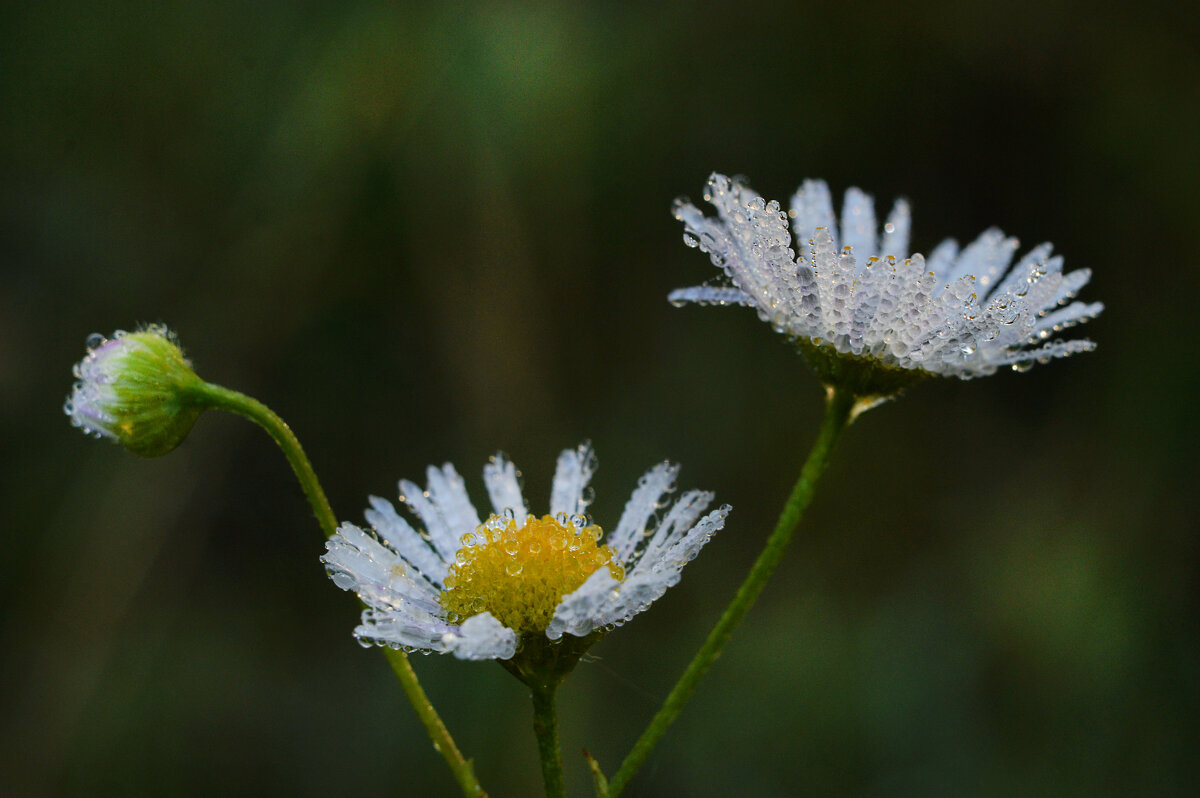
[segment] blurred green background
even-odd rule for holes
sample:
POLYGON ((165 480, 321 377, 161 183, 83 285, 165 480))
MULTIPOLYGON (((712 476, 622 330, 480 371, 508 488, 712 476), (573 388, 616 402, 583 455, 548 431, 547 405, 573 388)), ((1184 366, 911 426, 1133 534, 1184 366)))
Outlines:
MULTIPOLYGON (((0 791, 7 795, 454 795, 454 787, 381 658, 351 640, 358 609, 322 573, 320 534, 279 452, 249 423, 210 413, 178 452, 152 463, 80 436, 60 413, 86 334, 160 320, 176 328, 202 376, 265 399, 302 437, 340 517, 358 521, 368 493, 393 496, 398 477, 421 478, 426 464, 455 461, 482 506, 481 465, 500 448, 520 465, 533 507, 545 507, 556 452, 590 437, 600 457, 593 517, 611 527, 640 473, 665 456, 683 463, 682 487, 708 487, 736 507, 728 525, 653 609, 601 643, 562 690, 563 743, 572 793, 588 794, 582 747, 613 772, 740 581, 772 524, 818 425, 822 391, 798 357, 748 310, 671 309, 666 292, 716 276, 706 257, 684 247, 668 207, 677 194, 700 195, 709 170, 746 174, 764 195, 784 199, 807 176, 913 202, 917 250, 997 224, 1028 246, 1051 239, 1071 266, 1096 270, 1082 298, 1109 306, 1085 331, 1100 350, 1021 375, 921 386, 852 427, 782 568, 628 796, 1109 796, 1194 794, 1200 726, 1200 540, 1197 536, 1195 236, 1200 210, 1200 18, 1188 4, 1099 5, 1087 2, 722 4, 74 3, 55 0, 0 10, 0 491, 7 520, 0 597, 0 791)), ((540 783, 525 691, 499 667, 430 656, 414 664, 493 796, 537 795, 540 783)))

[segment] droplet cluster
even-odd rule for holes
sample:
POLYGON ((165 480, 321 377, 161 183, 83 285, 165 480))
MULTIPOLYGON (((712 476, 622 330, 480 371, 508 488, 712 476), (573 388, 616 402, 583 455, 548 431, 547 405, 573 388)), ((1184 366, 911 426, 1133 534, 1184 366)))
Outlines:
MULTIPOLYGON (((63 411, 69 417, 71 424, 97 439, 104 437, 116 440, 118 436, 111 430, 117 419, 115 410, 120 401, 113 386, 119 374, 120 357, 129 351, 124 341, 127 334, 124 330, 116 330, 111 339, 95 332, 86 337, 86 356, 73 367, 74 382, 71 393, 63 405, 63 411)), ((167 334, 164 327, 161 334, 167 334)))
POLYGON ((505 626, 521 634, 545 631, 563 596, 576 590, 599 568, 604 567, 617 582, 624 578, 623 568, 615 561, 613 548, 599 543, 603 533, 599 526, 588 524, 584 517, 561 514, 557 518, 547 515, 540 518, 529 517, 520 525, 509 515, 494 515, 474 532, 466 534, 445 579, 441 600, 450 623, 459 623, 482 612, 489 612, 505 626))
POLYGON ((706 252, 733 284, 678 289, 668 297, 673 304, 750 305, 778 331, 805 344, 827 347, 849 356, 871 358, 882 366, 966 378, 991 374, 1004 364, 1023 371, 1033 364, 1095 348, 1089 340, 1046 341, 1051 335, 1095 317, 1104 307, 1099 303, 1070 302, 1091 277, 1086 268, 1063 274, 1063 260, 1046 243, 1033 249, 1010 268, 1019 242, 991 228, 962 250, 950 239, 935 248, 929 258, 907 252, 911 219, 908 203, 899 200, 878 233, 873 198, 856 188, 846 191, 839 229, 826 183, 807 180, 793 196, 789 212, 723 175, 713 174, 703 197, 717 209, 717 218, 707 217, 687 200, 677 200, 674 215, 685 224, 684 243, 706 252))

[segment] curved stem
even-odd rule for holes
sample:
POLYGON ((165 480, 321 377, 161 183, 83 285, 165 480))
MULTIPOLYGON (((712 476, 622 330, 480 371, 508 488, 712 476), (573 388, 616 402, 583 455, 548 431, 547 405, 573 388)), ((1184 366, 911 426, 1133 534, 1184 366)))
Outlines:
POLYGON ((677 716, 754 602, 779 563, 805 510, 812 499, 816 483, 826 466, 831 452, 840 435, 856 414, 856 399, 852 394, 831 388, 828 393, 825 414, 817 438, 767 543, 731 602, 658 711, 608 784, 608 798, 616 798, 627 785, 677 716))
POLYGON ((326 537, 333 537, 337 529, 337 520, 315 473, 299 441, 288 425, 272 410, 260 401, 248 396, 212 383, 205 383, 202 391, 215 407, 240 415, 256 423, 267 432, 280 448, 291 466, 315 514, 317 521, 326 537))
POLYGON ((534 729, 537 740, 546 794, 547 798, 565 798, 565 789, 563 779, 563 769, 558 734, 555 697, 556 685, 532 687, 532 697, 534 720, 534 729))
MULTIPOLYGON (((326 537, 332 537, 337 532, 337 520, 312 466, 299 441, 288 425, 271 409, 256 399, 212 383, 206 383, 199 390, 212 406, 243 416, 261 426, 280 447, 294 472, 326 537)), ((468 798, 486 798, 486 794, 475 777, 471 762, 465 759, 420 684, 405 653, 385 648, 383 652, 399 680, 406 695, 437 750, 450 768, 464 795, 468 798)))

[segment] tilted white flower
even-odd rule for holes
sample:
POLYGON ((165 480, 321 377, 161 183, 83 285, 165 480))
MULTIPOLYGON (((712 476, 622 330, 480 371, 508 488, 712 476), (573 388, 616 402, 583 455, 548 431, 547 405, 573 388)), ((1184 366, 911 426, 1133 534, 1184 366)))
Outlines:
POLYGON ((1063 257, 1051 255, 1051 245, 1040 244, 1011 265, 1019 243, 992 227, 962 250, 952 239, 941 242, 928 257, 909 253, 910 210, 905 200, 897 200, 881 231, 877 227, 873 198, 854 187, 845 192, 840 228, 826 183, 807 180, 794 195, 786 214, 775 200, 768 202, 738 181, 713 173, 704 197, 717 208, 717 218, 708 217, 684 198, 676 202, 674 215, 685 224, 684 242, 707 253, 733 284, 679 289, 668 296, 673 303, 736 304, 755 306, 761 318, 794 340, 827 383, 848 375, 859 381, 861 390, 899 388, 924 374, 968 378, 990 374, 1005 364, 1022 371, 1033 363, 1094 349, 1089 339, 1047 341, 1055 333, 1095 317, 1104 307, 1099 303, 1069 302, 1089 280, 1090 269, 1062 273, 1063 257), (863 375, 859 367, 868 360, 875 373, 863 375))
POLYGON ((581 637, 621 624, 643 610, 679 580, 681 570, 722 525, 730 508, 726 505, 700 518, 714 494, 696 490, 686 492, 667 510, 665 496, 673 490, 678 467, 664 461, 642 476, 615 529, 601 542, 602 531, 584 516, 590 500, 589 481, 597 463, 590 447, 586 444, 560 454, 552 486, 549 515, 538 518, 527 511, 515 465, 498 454, 484 468, 484 479, 494 513, 482 523, 453 465, 429 466, 425 491, 406 479, 399 483, 401 501, 423 522, 424 530, 415 529, 384 499, 372 496, 365 515, 369 530, 343 522, 322 559, 335 585, 356 593, 367 606, 355 634, 360 642, 414 651, 452 653, 463 660, 510 659, 529 638, 557 640, 565 634, 581 637))

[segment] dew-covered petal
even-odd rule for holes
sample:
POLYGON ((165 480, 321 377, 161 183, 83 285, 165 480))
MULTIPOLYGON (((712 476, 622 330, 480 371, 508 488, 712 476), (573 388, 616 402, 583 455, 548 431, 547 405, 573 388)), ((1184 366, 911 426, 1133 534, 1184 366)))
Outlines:
POLYGON ((856 188, 850 188, 845 192, 841 222, 841 247, 851 247, 859 265, 863 264, 868 257, 878 256, 877 231, 873 197, 856 188))
POLYGON ((899 260, 907 259, 911 224, 911 210, 908 202, 903 199, 897 199, 886 221, 881 234, 878 254, 882 257, 890 255, 899 260))
POLYGON ((691 303, 701 305, 715 305, 719 306, 732 305, 754 306, 754 299, 738 288, 734 287, 700 286, 696 286, 674 290, 668 294, 668 301, 676 305, 691 303))
POLYGON ((1056 306, 1073 298, 1090 279, 1092 273, 1090 269, 1085 268, 1072 271, 1063 275, 1063 279, 1054 296, 1053 301, 1056 306))
MULTIPOLYGON (((724 526, 725 520, 731 510, 731 505, 724 505, 705 516, 660 555, 656 564, 659 569, 669 567, 679 570, 698 555, 703 546, 724 526)), ((650 570, 655 570, 655 564, 651 564, 650 570)))
POLYGON ((687 533, 714 498, 714 494, 708 491, 692 490, 685 493, 674 503, 631 568, 635 573, 645 568, 652 567, 658 562, 663 553, 671 548, 683 535, 687 533))
POLYGON ((326 542, 326 552, 321 558, 331 579, 338 587, 355 593, 368 605, 379 608, 393 609, 405 606, 419 609, 424 612, 434 612, 439 608, 437 589, 425 578, 414 571, 409 563, 369 533, 353 524, 343 523, 335 536, 326 542))
POLYGON ((686 201, 678 200, 675 206, 675 214, 685 225, 684 242, 708 254, 713 264, 723 271, 737 289, 752 297, 757 304, 769 302, 770 287, 762 282, 758 274, 749 270, 743 261, 741 251, 725 221, 706 217, 697 207, 686 201))
POLYGON ((392 504, 384 499, 376 496, 369 496, 370 507, 364 512, 364 517, 380 537, 396 552, 437 585, 439 590, 448 570, 448 563, 441 557, 428 540, 422 537, 404 518, 399 515, 392 504))
POLYGON ((463 535, 475 530, 481 523, 477 512, 470 500, 466 490, 465 483, 452 464, 446 462, 440 469, 431 465, 427 469, 428 495, 442 517, 448 530, 457 542, 463 535))
POLYGON ((827 184, 821 180, 805 180, 791 199, 789 216, 793 219, 791 225, 797 245, 802 252, 808 249, 810 240, 818 228, 826 228, 837 245, 838 231, 831 195, 827 184))
POLYGON ((455 627, 436 617, 416 615, 403 609, 385 610, 370 608, 362 613, 360 625, 355 628, 354 636, 362 645, 374 645, 407 650, 417 650, 441 653, 446 651, 445 635, 453 633, 455 627))
POLYGON ((672 490, 679 470, 677 465, 662 461, 642 476, 626 505, 616 529, 609 534, 606 542, 614 549, 615 555, 614 559, 628 568, 632 564, 631 557, 636 547, 642 540, 644 531, 662 504, 664 495, 672 490))
POLYGON ((723 525, 730 508, 725 505, 704 518, 690 529, 684 530, 682 536, 671 536, 674 541, 670 546, 650 553, 622 583, 617 583, 609 577, 594 574, 584 586, 563 600, 551 626, 558 635, 564 631, 581 637, 594 629, 622 624, 647 608, 680 580, 680 571, 723 525))
POLYGON ((944 279, 948 284, 964 276, 974 276, 979 291, 985 293, 994 285, 1007 269, 1019 245, 1017 239, 1004 236, 1003 232, 996 228, 989 228, 962 251, 944 279))
POLYGON ((561 513, 568 516, 583 515, 590 501, 587 492, 588 485, 596 466, 596 459, 589 443, 583 443, 573 450, 569 449, 562 452, 558 459, 552 485, 550 508, 551 514, 556 516, 561 513))
POLYGON ((945 239, 936 246, 926 259, 926 269, 933 274, 936 282, 942 284, 949 283, 947 276, 952 268, 958 256, 959 250, 959 244, 953 239, 945 239))
POLYGON ((518 640, 518 636, 513 630, 506 627, 489 612, 484 612, 468 618, 456 631, 445 632, 442 640, 445 650, 464 660, 510 659, 515 653, 518 640))
POLYGON ((1039 271, 1061 270, 1062 258, 1051 259, 1052 247, 1051 243, 1042 243, 1026 252, 1001 280, 997 281, 992 287, 990 296, 998 296, 1003 293, 1013 293, 1021 283, 1026 281, 1031 271, 1040 266, 1039 271))
POLYGON ((447 563, 452 562, 460 544, 460 538, 464 531, 457 534, 447 523, 438 505, 433 500, 431 495, 409 480, 399 480, 399 498, 421 521, 433 547, 442 559, 447 563))
POLYGON ((518 526, 524 525, 528 516, 528 512, 521 490, 518 471, 513 463, 502 453, 496 453, 484 467, 484 479, 494 511, 498 516, 508 510, 512 509, 514 520, 518 526))
POLYGON ((801 294, 795 269, 796 259, 786 215, 777 202, 766 200, 738 181, 714 173, 710 178, 706 197, 716 209, 727 233, 732 250, 728 259, 729 267, 739 274, 734 283, 756 299, 760 311, 770 317, 792 311, 801 294))
POLYGON ((1067 306, 1048 314, 1037 322, 1034 334, 1040 339, 1044 339, 1055 333, 1095 318, 1103 311, 1104 307, 1102 303, 1091 303, 1075 302, 1067 306))
POLYGON ((615 598, 615 591, 622 584, 614 578, 608 568, 601 567, 597 569, 579 588, 563 597, 546 629, 547 638, 558 640, 565 632, 579 637, 589 634, 601 625, 598 619, 605 617, 604 607, 615 598))

